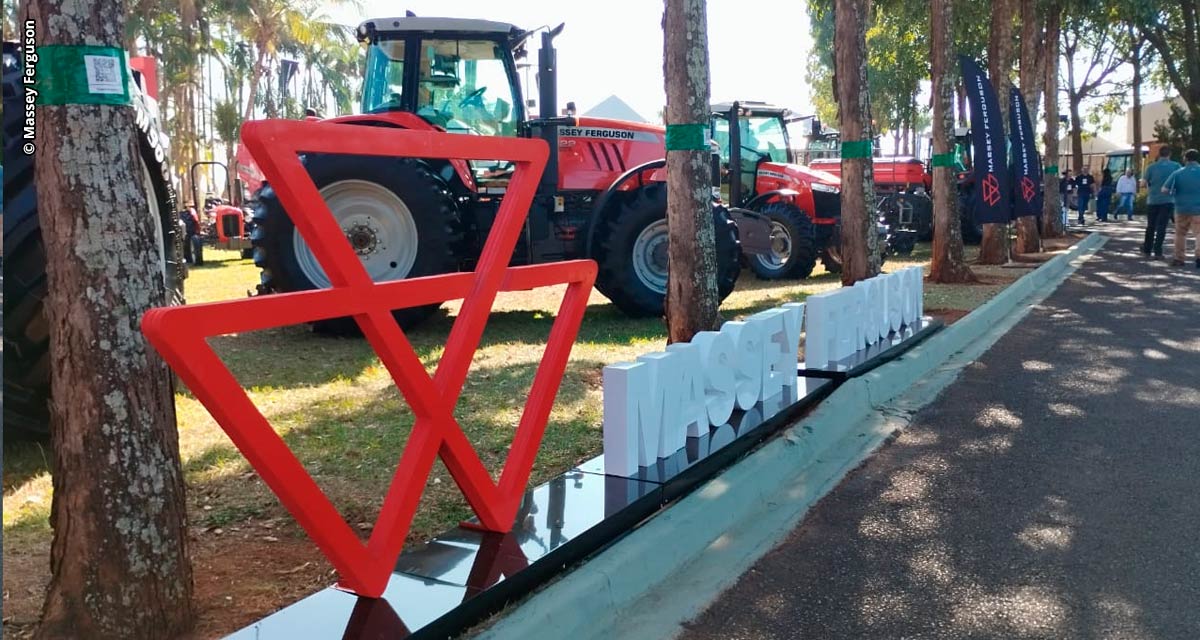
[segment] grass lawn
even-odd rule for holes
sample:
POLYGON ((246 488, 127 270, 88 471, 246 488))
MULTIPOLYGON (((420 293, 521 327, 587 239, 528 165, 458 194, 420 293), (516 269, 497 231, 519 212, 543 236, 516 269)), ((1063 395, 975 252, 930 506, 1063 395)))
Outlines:
MULTIPOLYGON (((366 341, 318 336, 304 326, 214 338, 215 349, 351 525, 368 534, 412 424, 412 414, 366 341)), ((226 633, 331 581, 329 567, 205 410, 184 387, 177 392, 177 414, 182 458, 186 474, 201 634, 226 633)), ((499 474, 564 287, 500 295, 455 414, 488 468, 499 474)), ((599 294, 594 293, 567 368, 530 482, 538 483, 601 451, 601 371, 603 366, 663 348, 666 336, 661 319, 626 319, 599 294)), ((48 572, 49 452, 36 443, 13 442, 4 447, 4 567, 5 629, 20 633, 35 622, 48 572)), ((190 303, 244 297, 259 279, 256 268, 236 253, 208 249, 206 266, 192 269, 185 290, 190 303)), ((839 285, 838 278, 818 267, 812 278, 800 282, 764 283, 746 271, 721 309, 725 319, 735 319, 839 285)), ((431 475, 408 543, 429 538, 471 514, 440 461, 431 475)), ((955 318, 985 301, 1026 270, 975 267, 985 284, 970 286, 926 285, 926 307, 955 318)), ((430 372, 438 361, 458 304, 447 303, 440 315, 408 335, 430 372)), ((885 271, 928 262, 929 244, 921 243, 910 258, 888 260, 885 271)))

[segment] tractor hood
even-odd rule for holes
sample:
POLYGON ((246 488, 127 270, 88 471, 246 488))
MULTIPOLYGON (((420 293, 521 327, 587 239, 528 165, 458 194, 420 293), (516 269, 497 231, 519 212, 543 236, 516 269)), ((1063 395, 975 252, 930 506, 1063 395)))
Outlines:
POLYGON ((795 188, 801 185, 805 185, 817 191, 840 192, 840 181, 839 177, 829 173, 797 164, 766 162, 760 165, 758 175, 762 178, 773 179, 779 182, 774 188, 795 188))

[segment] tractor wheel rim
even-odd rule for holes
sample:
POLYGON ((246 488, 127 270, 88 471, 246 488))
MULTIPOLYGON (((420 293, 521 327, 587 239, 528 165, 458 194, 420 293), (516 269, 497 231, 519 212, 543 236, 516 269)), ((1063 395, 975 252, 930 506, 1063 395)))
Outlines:
POLYGON ((653 291, 665 295, 667 290, 668 242, 669 237, 667 224, 666 220, 658 220, 644 228, 639 234, 634 243, 632 260, 635 274, 644 285, 653 291))
POLYGON ((780 270, 790 258, 792 247, 792 238, 789 231, 785 225, 777 221, 771 221, 770 239, 771 249, 769 253, 755 255, 755 259, 764 267, 771 270, 780 270))
MULTIPOLYGON (((417 228, 411 211, 401 198, 387 188, 374 182, 353 179, 335 182, 319 190, 322 197, 373 281, 380 282, 402 279, 407 276, 415 264, 419 244, 417 228)), ((292 234, 300 271, 318 288, 329 288, 330 280, 297 229, 292 234)))

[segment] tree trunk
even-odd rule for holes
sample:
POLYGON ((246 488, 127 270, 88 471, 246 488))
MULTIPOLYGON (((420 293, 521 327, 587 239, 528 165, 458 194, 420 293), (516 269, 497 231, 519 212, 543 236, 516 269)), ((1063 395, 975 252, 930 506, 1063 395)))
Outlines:
MULTIPOLYGON (((719 325, 715 239, 712 214, 711 152, 707 148, 691 150, 667 150, 669 251, 668 289, 665 303, 669 343, 688 342, 698 332, 716 329, 719 325)), ((665 112, 668 125, 700 125, 708 132, 710 83, 707 32, 706 0, 665 0, 663 24, 664 34, 664 76, 667 102, 665 112)))
MULTIPOLYGON (((1014 12, 1011 0, 993 0, 992 7, 988 53, 989 76, 999 98, 1000 110, 1000 118, 1003 128, 1007 132, 1008 100, 1010 83, 1009 76, 1012 65, 1012 38, 1014 12)), ((1003 264, 1009 261, 1009 230, 1007 224, 983 224, 983 232, 978 260, 979 264, 1003 264)))
MULTIPOLYGON (((865 141, 870 145, 873 137, 869 119, 870 109, 865 48, 865 30, 869 12, 869 0, 835 0, 835 81, 839 112, 841 138, 843 142, 865 141)), ((881 267, 875 216, 875 197, 872 160, 869 153, 866 158, 847 158, 844 152, 840 162, 842 183, 841 248, 843 260, 842 283, 847 286, 878 274, 881 267)))
MULTIPOLYGON (((948 163, 944 166, 933 166, 932 175, 934 230, 932 255, 929 278, 931 282, 946 283, 972 282, 977 280, 964 259, 962 234, 956 180, 953 168, 948 163)), ((953 0, 931 0, 931 70, 933 99, 931 127, 932 133, 933 153, 944 158, 952 152, 954 127, 954 100, 955 88, 959 83, 952 64, 950 38, 953 0)))
MULTIPOLYGON (((53 448, 51 575, 38 634, 42 638, 164 638, 185 633, 193 621, 191 568, 187 556, 186 506, 175 422, 172 373, 150 350, 138 327, 145 310, 167 303, 164 279, 159 266, 163 250, 155 235, 159 221, 150 213, 135 132, 135 111, 131 106, 73 105, 36 107, 38 129, 35 161, 39 212, 46 252, 48 293, 45 302, 50 338, 51 382, 54 392, 50 423, 53 448)), ((40 45, 121 45, 125 14, 99 1, 65 5, 54 0, 32 2, 40 45)))
POLYGON ((1062 8, 1058 2, 1051 2, 1046 10, 1046 26, 1043 70, 1044 74, 1045 124, 1044 145, 1047 166, 1054 169, 1044 173, 1044 201, 1042 221, 1042 236, 1050 238, 1061 237, 1065 232, 1062 222, 1062 203, 1059 188, 1059 177, 1062 171, 1056 166, 1059 159, 1059 146, 1058 71, 1062 8))
MULTIPOLYGON (((1034 88, 1039 85, 1038 66, 1039 53, 1042 48, 1042 27, 1037 10, 1037 0, 1021 0, 1020 13, 1022 22, 1021 33, 1020 66, 1020 89, 1025 99, 1031 122, 1035 122, 1037 107, 1034 88)), ((1015 221, 1016 235, 1015 253, 1022 254, 1041 253, 1042 245, 1036 216, 1022 216, 1015 221)))
MULTIPOLYGON (((245 107, 245 113, 243 117, 243 122, 247 122, 253 120, 256 98, 260 81, 264 68, 266 52, 266 48, 261 42, 257 46, 257 52, 256 61, 250 70, 248 97, 245 107)), ((240 98, 240 86, 239 88, 239 100, 240 98)))
POLYGON ((1132 159, 1132 165, 1135 176, 1140 177, 1143 169, 1143 158, 1141 149, 1143 140, 1142 119, 1142 106, 1140 86, 1142 82, 1142 46, 1139 38, 1132 24, 1128 27, 1131 44, 1131 60, 1133 68, 1132 95, 1132 110, 1133 124, 1132 131, 1134 152, 1132 159))

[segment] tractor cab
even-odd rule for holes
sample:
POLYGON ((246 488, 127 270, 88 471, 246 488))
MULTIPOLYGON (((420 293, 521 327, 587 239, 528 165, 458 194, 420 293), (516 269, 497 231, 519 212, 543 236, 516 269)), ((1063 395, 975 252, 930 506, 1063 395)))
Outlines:
MULTIPOLYGON (((398 117, 397 124, 411 128, 428 128, 462 135, 519 136, 526 119, 516 61, 526 55, 525 44, 531 33, 510 24, 485 20, 407 16, 370 20, 358 26, 357 35, 367 48, 361 110, 363 114, 398 117), (420 118, 424 127, 406 120, 404 116, 420 118)), ((471 161, 464 182, 482 187, 505 184, 513 169, 509 163, 498 161, 471 161)))
POLYGON ((754 209, 756 203, 789 198, 817 224, 833 225, 840 213, 840 180, 832 174, 811 169, 799 163, 790 137, 788 123, 799 119, 789 109, 764 103, 747 101, 712 105, 710 136, 718 145, 722 168, 722 193, 733 206, 754 209))
POLYGON ((529 33, 509 24, 480 20, 407 17, 369 21, 359 27, 359 34, 367 43, 366 65, 362 103, 362 113, 405 112, 415 114, 433 126, 448 132, 472 135, 515 136, 525 117, 515 63, 516 54, 524 55, 523 44, 529 33))

